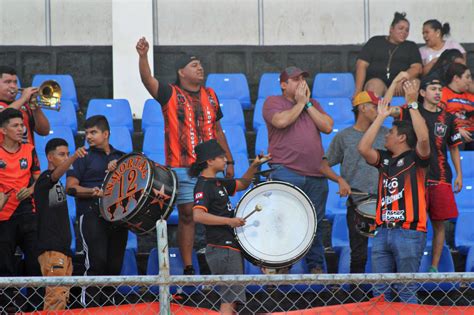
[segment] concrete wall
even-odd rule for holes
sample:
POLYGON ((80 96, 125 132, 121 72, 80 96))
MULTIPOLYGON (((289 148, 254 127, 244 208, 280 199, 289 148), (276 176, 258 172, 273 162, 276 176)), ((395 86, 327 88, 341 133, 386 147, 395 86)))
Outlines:
MULTIPOLYGON (((421 28, 422 22, 431 18, 436 18, 443 22, 451 22, 453 38, 461 42, 474 43, 474 0, 450 0, 448 6, 446 0, 399 0, 395 1, 381 0, 149 0, 153 7, 154 31, 154 44, 171 46, 186 45, 324 45, 360 44, 366 41, 364 29, 369 36, 387 33, 394 11, 406 11, 411 22, 410 39, 422 43, 421 28)), ((112 44, 112 6, 120 0, 0 0, 0 45, 103 45, 107 46, 112 44)), ((123 23, 129 22, 125 18, 123 23)))

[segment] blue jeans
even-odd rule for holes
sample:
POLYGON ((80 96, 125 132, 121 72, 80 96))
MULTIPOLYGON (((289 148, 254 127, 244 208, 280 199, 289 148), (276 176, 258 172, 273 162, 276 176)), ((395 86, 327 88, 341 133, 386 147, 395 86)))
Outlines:
MULTIPOLYGON (((426 233, 418 231, 399 228, 390 229, 386 228, 378 227, 372 245, 372 273, 415 273, 419 271, 420 263, 426 243, 426 233)), ((418 301, 416 293, 419 285, 415 283, 408 283, 406 284, 394 284, 393 288, 398 292, 399 297, 401 302, 417 304, 418 301)), ((374 296, 378 296, 384 293, 386 301, 393 301, 394 299, 390 285, 386 284, 378 284, 374 285, 373 292, 374 296)))
POLYGON ((322 177, 306 176, 300 175, 282 165, 276 164, 271 165, 275 170, 269 175, 272 180, 284 181, 294 185, 303 190, 313 204, 317 215, 317 229, 316 236, 310 249, 306 256, 307 265, 310 270, 314 268, 321 268, 326 271, 327 271, 322 240, 322 232, 321 223, 325 215, 325 209, 328 193, 328 183, 326 178, 322 177))
POLYGON ((176 202, 177 205, 188 203, 194 203, 194 188, 197 182, 197 178, 191 178, 188 174, 189 168, 171 168, 176 173, 178 182, 178 190, 176 202))

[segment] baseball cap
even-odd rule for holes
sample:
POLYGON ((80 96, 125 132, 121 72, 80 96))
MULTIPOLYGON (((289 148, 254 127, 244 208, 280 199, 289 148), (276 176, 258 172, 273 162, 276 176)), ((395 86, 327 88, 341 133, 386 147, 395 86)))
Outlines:
POLYGON ((177 71, 185 67, 191 62, 195 60, 200 60, 197 56, 193 55, 186 54, 181 56, 176 60, 175 65, 175 70, 177 71))
POLYGON ((194 149, 196 153, 197 157, 196 162, 198 164, 200 164, 206 161, 217 157, 225 154, 225 151, 223 149, 215 139, 212 139, 205 142, 203 142, 197 145, 194 149))
POLYGON ((360 92, 354 97, 353 102, 353 106, 356 106, 367 103, 371 103, 377 105, 378 105, 379 98, 371 91, 364 91, 360 92))
POLYGON ((286 82, 290 78, 298 77, 299 75, 303 75, 304 77, 308 77, 309 75, 310 74, 306 71, 304 71, 299 68, 294 66, 289 66, 291 67, 287 67, 284 71, 281 72, 280 77, 280 82, 286 82))
POLYGON ((421 81, 420 85, 420 89, 425 90, 430 85, 436 84, 439 85, 444 86, 444 85, 441 80, 437 77, 434 76, 428 77, 425 76, 421 81))

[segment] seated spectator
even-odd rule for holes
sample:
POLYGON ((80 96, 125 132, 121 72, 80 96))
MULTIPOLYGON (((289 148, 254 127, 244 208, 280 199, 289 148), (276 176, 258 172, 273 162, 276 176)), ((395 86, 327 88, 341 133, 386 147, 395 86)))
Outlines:
POLYGON ((445 77, 447 85, 443 88, 441 101, 446 105, 446 110, 450 113, 454 114, 457 118, 457 125, 464 142, 466 143, 465 150, 474 150, 474 145, 472 133, 474 130, 474 95, 468 91, 472 81, 471 73, 467 66, 459 63, 452 63, 446 72, 445 77))
MULTIPOLYGON (((409 34, 409 29, 410 25, 404 14, 396 12, 393 19, 388 36, 375 36, 369 39, 362 49, 358 57, 356 64, 356 87, 354 96, 363 90, 372 91, 379 96, 383 96, 394 79, 400 71, 406 71, 409 75, 411 80, 418 78, 422 70, 421 57, 417 46, 414 42, 406 40, 409 34)), ((399 96, 403 94, 402 82, 395 88, 395 95, 399 96)))
POLYGON ((423 25, 423 38, 426 44, 426 45, 419 48, 423 65, 423 75, 428 74, 443 52, 448 49, 455 49, 461 51, 464 61, 466 57, 466 52, 460 44, 451 39, 445 39, 445 37, 450 35, 450 27, 449 23, 442 24, 436 19, 426 21, 423 25))

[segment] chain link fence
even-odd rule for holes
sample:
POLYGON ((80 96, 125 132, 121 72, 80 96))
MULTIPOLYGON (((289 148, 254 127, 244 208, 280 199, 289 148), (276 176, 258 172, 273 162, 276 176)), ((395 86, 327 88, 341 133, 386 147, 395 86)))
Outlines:
MULTIPOLYGON (((220 296, 217 290, 219 286, 238 294, 240 289, 245 290, 246 301, 238 304, 239 314, 277 313, 304 314, 373 314, 474 314, 474 273, 444 273, 419 274, 365 274, 279 275, 192 276, 162 276, 62 277, 0 278, 0 313, 30 312, 42 310, 45 288, 65 288, 70 291, 66 313, 93 314, 213 314, 219 311, 220 296), (394 292, 393 301, 385 301, 383 296, 374 297, 375 287, 387 286, 394 292), (409 289, 418 304, 401 302, 399 292, 409 289)), ((62 314, 61 310, 46 314, 62 314)))

